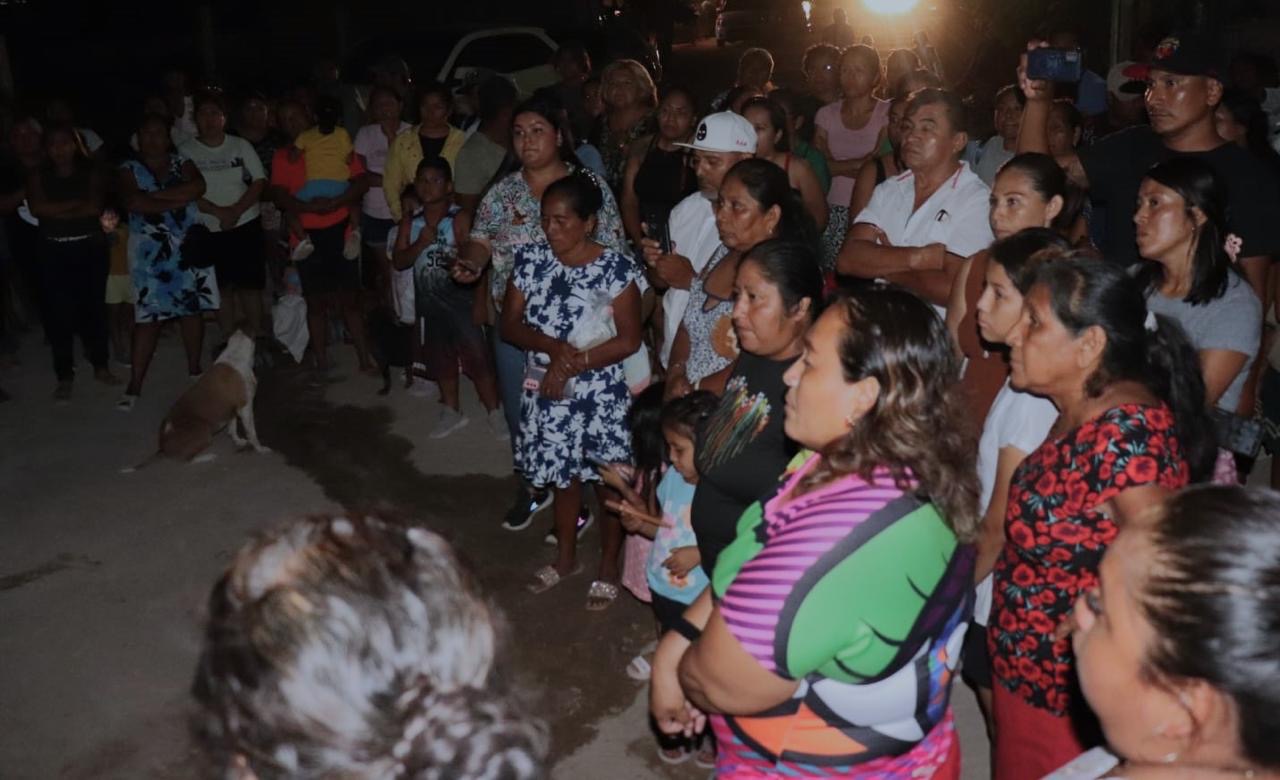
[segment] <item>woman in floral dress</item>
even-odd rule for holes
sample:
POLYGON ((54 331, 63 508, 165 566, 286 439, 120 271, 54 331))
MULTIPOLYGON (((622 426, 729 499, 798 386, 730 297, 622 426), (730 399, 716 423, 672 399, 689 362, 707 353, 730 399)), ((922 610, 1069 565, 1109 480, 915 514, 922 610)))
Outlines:
POLYGON ((1147 313, 1140 285, 1120 267, 1078 254, 1041 265, 1025 298, 1023 315, 1006 340, 1011 348, 1012 386, 1050 398, 1062 413, 1043 444, 1028 456, 1013 474, 1007 505, 1004 545, 996 566, 988 645, 992 661, 996 780, 1016 780, 1044 776, 1098 742, 1099 737, 1080 716, 1083 702, 1075 691, 1075 663, 1068 634, 1058 631, 1077 598, 1097 585, 1098 565, 1119 529, 1184 485, 1210 476, 1216 452, 1212 432, 1204 412, 1204 389, 1194 353, 1177 322, 1147 313))
MULTIPOLYGON (((530 588, 535 592, 545 591, 576 571, 576 521, 581 504, 583 483, 601 481, 593 462, 628 462, 631 456, 626 420, 630 399, 621 361, 638 349, 641 340, 639 269, 632 259, 591 240, 604 197, 592 178, 579 174, 556 181, 545 190, 541 211, 546 241, 517 247, 514 268, 504 301, 502 327, 506 339, 527 352, 521 404, 521 423, 516 445, 516 466, 535 487, 552 489, 558 554, 555 564, 539 569, 530 588), (602 341, 570 343, 576 327, 603 309, 612 309, 614 335, 602 341)), ((589 589, 587 609, 604 609, 617 595, 618 559, 622 538, 618 517, 609 514, 601 522, 604 549, 598 576, 589 589)))
MULTIPOLYGON (((514 158, 519 167, 504 175, 501 170, 477 207, 469 240, 459 248, 458 262, 452 267, 455 280, 463 284, 476 283, 487 270, 493 310, 500 311, 515 257, 515 249, 523 244, 544 242, 545 236, 540 220, 541 198, 549 184, 577 171, 564 113, 550 100, 534 97, 515 109, 512 133, 514 158)), ((525 361, 524 351, 509 343, 500 321, 494 333, 494 357, 500 395, 513 444, 520 424, 521 386, 525 361)), ((602 187, 603 204, 595 221, 594 242, 625 254, 626 241, 617 204, 607 187, 602 187)), ((528 527, 535 513, 545 506, 546 498, 531 491, 523 479, 502 527, 516 532, 528 527)))
POLYGON ((137 132, 138 156, 122 164, 121 187, 129 215, 129 250, 132 279, 137 296, 130 382, 117 408, 130 411, 138 397, 155 349, 160 328, 165 321, 178 318, 187 357, 189 375, 201 374, 200 357, 204 331, 203 312, 218 310, 220 303, 214 268, 194 268, 183 255, 183 243, 196 219, 196 202, 205 192, 205 182, 195 164, 172 151, 167 119, 156 114, 145 117, 137 132))

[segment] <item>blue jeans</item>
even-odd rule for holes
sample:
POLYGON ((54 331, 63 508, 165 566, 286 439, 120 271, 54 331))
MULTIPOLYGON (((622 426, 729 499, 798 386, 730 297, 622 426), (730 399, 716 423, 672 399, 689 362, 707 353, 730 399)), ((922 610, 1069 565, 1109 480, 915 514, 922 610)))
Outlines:
POLYGON ((496 325, 491 329, 499 395, 510 434, 510 441, 514 458, 518 432, 520 427, 522 387, 525 368, 525 352, 501 339, 500 326, 496 325))

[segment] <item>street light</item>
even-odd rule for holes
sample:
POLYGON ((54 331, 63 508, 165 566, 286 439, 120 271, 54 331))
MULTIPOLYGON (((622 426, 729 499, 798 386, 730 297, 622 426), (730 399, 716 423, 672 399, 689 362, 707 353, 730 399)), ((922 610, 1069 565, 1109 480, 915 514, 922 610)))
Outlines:
POLYGON ((913 10, 918 5, 918 0, 863 0, 864 6, 871 12, 884 15, 899 15, 907 13, 913 10))

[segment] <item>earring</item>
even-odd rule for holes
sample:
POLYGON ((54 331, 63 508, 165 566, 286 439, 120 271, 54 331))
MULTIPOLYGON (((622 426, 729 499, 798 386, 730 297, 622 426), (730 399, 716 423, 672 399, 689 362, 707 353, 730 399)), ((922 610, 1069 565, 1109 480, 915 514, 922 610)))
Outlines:
POLYGON ((847 426, 851 429, 855 426, 856 422, 852 414, 845 416, 845 422, 847 426))

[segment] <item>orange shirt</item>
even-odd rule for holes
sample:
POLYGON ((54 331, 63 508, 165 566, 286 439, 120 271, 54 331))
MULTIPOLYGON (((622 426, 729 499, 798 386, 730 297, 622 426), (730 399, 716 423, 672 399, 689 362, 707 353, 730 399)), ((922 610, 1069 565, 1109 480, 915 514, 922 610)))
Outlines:
MULTIPOLYGON (((307 180, 305 158, 304 154, 298 154, 296 160, 290 160, 290 147, 284 147, 276 150, 272 161, 270 182, 272 186, 280 187, 292 195, 298 192, 305 184, 307 180)), ((346 221, 349 216, 349 208, 343 207, 334 211, 325 213, 302 213, 299 218, 304 229, 322 229, 346 221)), ((365 173, 365 168, 357 156, 353 155, 348 170, 352 179, 365 173)))

